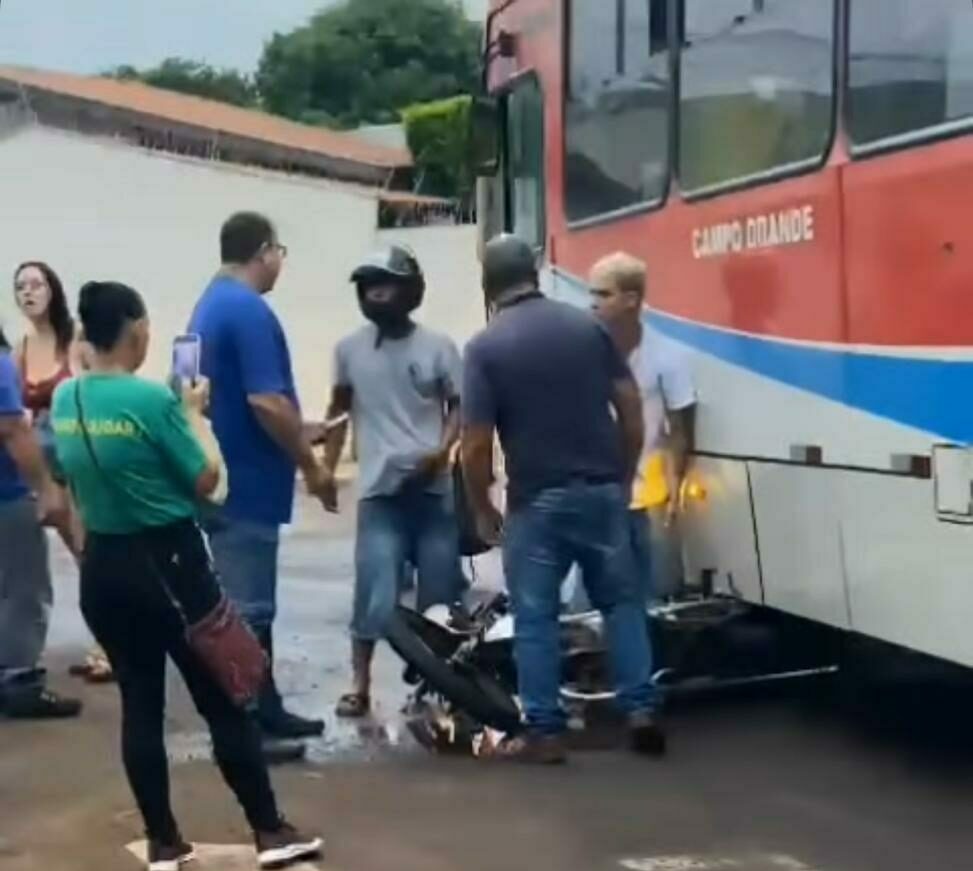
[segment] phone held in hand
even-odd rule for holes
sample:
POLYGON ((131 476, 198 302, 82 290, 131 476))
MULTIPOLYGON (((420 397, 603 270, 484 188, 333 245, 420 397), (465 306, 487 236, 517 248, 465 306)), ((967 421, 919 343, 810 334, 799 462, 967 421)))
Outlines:
POLYGON ((328 418, 324 423, 324 428, 325 432, 329 432, 349 422, 350 420, 350 413, 345 412, 333 417, 328 418))
POLYGON ((201 365, 201 337, 197 334, 186 334, 177 337, 173 342, 172 363, 172 381, 178 385, 195 384, 200 377, 201 365))

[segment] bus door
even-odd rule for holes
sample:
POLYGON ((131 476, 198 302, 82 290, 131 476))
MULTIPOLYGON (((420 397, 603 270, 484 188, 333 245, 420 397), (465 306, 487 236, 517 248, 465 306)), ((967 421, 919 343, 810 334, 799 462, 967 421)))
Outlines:
POLYGON ((483 121, 486 125, 494 123, 500 128, 499 161, 482 174, 478 182, 477 200, 479 248, 482 256, 483 244, 501 231, 516 234, 532 245, 539 254, 545 249, 546 227, 545 141, 543 92, 538 78, 531 73, 518 79, 502 94, 494 108, 488 109, 483 121))
POLYGON ((504 229, 527 241, 539 252, 545 248, 546 225, 544 153, 544 103, 540 82, 536 76, 529 75, 516 82, 503 99, 504 135, 503 139, 504 229))

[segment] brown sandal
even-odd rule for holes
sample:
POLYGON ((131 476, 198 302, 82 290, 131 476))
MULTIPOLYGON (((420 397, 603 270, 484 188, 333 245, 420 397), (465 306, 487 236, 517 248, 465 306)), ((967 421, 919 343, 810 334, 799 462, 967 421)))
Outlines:
POLYGON ((370 698, 367 694, 351 692, 341 696, 336 706, 336 716, 348 719, 359 719, 368 715, 370 711, 370 698))

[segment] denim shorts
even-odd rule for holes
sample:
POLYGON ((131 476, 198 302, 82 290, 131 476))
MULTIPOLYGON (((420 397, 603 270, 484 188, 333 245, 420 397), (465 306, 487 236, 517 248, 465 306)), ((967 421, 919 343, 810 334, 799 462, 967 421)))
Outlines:
POLYGON ((418 575, 417 606, 421 612, 436 604, 453 604, 462 592, 457 524, 451 496, 408 490, 392 496, 381 496, 361 500, 358 507, 355 565, 356 574, 351 634, 358 640, 376 641, 384 636, 386 624, 394 611, 403 582, 406 563, 414 566, 418 575))
POLYGON ((220 513, 206 518, 204 525, 208 535, 216 573, 227 594, 250 625, 256 629, 270 628, 275 618, 277 609, 276 601, 280 534, 278 526, 262 524, 231 517, 220 513))

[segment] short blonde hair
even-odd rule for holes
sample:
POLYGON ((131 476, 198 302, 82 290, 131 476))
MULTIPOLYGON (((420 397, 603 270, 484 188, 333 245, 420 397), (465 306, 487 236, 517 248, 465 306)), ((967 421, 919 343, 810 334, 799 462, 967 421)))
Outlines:
POLYGON ((623 252, 617 252, 603 258, 596 263, 591 271, 593 282, 597 279, 610 282, 620 292, 644 297, 646 288, 646 280, 647 270, 646 265, 642 260, 623 252))

